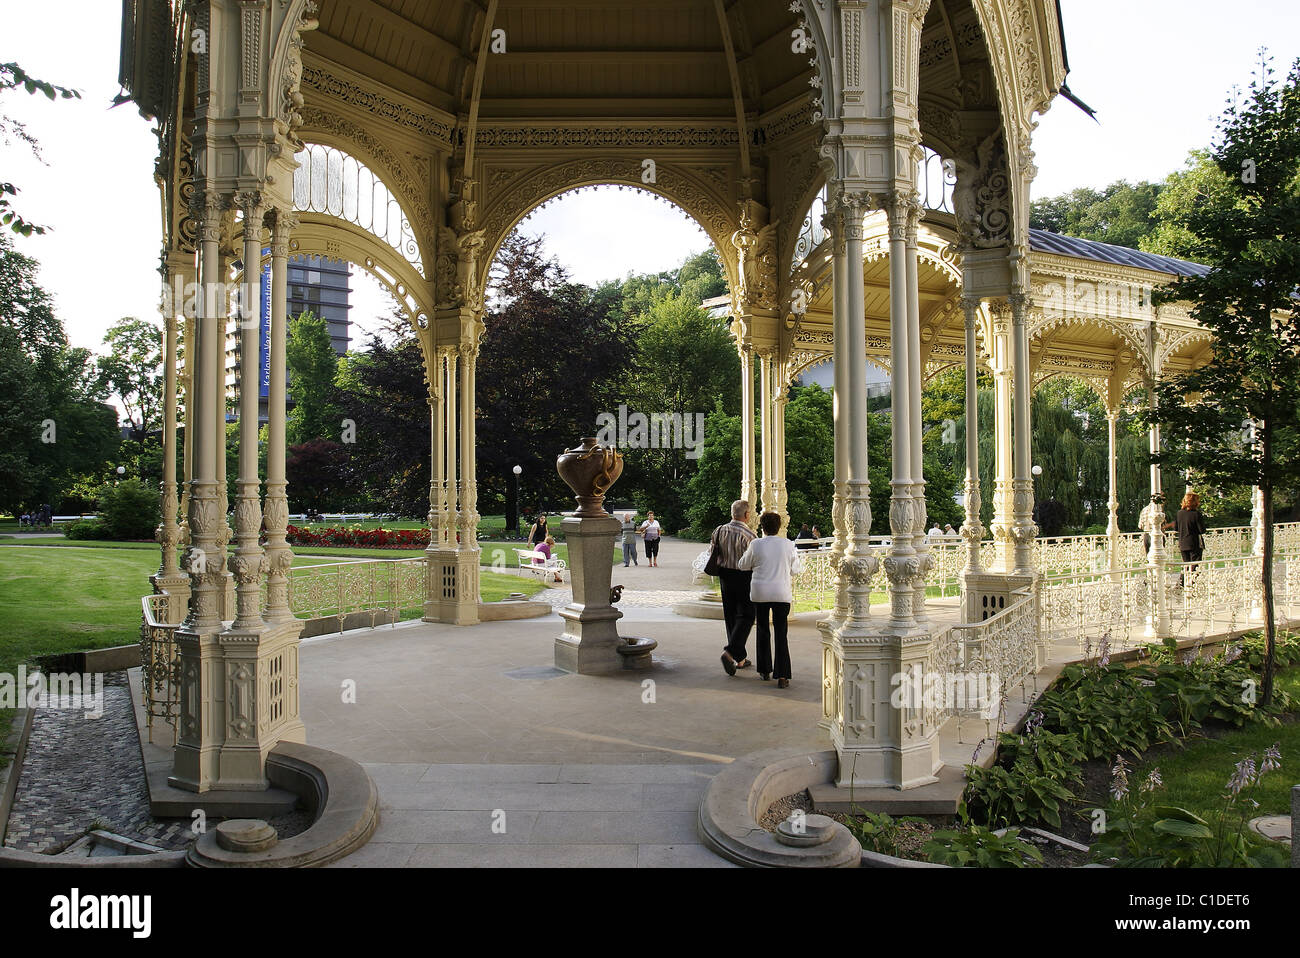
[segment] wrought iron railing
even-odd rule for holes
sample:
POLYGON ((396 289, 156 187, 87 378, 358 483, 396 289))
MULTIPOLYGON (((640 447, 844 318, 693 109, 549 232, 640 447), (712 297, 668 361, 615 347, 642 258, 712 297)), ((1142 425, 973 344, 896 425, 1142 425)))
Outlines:
POLYGON ((1006 719, 1006 698, 1017 687, 1026 698, 1025 684, 1034 680, 1043 663, 1043 649, 1039 639, 1035 596, 1029 588, 1015 592, 1016 600, 1001 612, 983 621, 951 626, 938 634, 931 645, 929 666, 944 694, 936 694, 927 723, 936 728, 955 716, 960 740, 963 720, 973 716, 985 721, 985 735, 990 737, 993 722, 1001 729, 1006 719))
POLYGON ((292 567, 289 574, 289 606, 295 617, 302 619, 336 618, 341 632, 349 617, 369 616, 370 628, 380 623, 381 616, 393 625, 405 617, 417 617, 422 613, 425 596, 425 557, 421 556, 401 559, 344 561, 292 567))
POLYGON ((148 742, 153 742, 153 721, 159 718, 172 726, 174 746, 176 740, 179 705, 180 669, 179 655, 175 640, 175 633, 180 624, 169 621, 170 597, 166 592, 142 596, 142 618, 140 644, 141 656, 141 680, 142 703, 145 710, 148 742))

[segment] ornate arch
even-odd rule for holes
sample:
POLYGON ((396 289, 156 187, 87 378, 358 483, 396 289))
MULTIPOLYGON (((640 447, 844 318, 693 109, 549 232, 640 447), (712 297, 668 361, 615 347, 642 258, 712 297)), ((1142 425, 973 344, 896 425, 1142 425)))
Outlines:
POLYGON ((427 327, 432 310, 426 294, 428 284, 407 261, 399 259, 393 250, 368 232, 330 216, 312 213, 298 213, 300 224, 291 234, 290 255, 317 255, 330 259, 348 261, 365 270, 386 288, 406 314, 413 330, 418 331, 427 327))
POLYGON ((833 353, 814 350, 800 349, 792 352, 786 361, 785 366, 786 373, 783 386, 788 389, 801 374, 814 367, 833 361, 833 353))
POLYGON ((480 282, 485 284, 491 264, 504 241, 517 224, 541 204, 560 195, 588 186, 607 185, 623 186, 660 196, 675 204, 694 219, 709 236, 725 267, 730 288, 739 289, 737 266, 729 238, 737 226, 727 199, 718 195, 702 181, 672 164, 659 164, 656 171, 656 183, 643 184, 641 160, 612 156, 562 162, 552 166, 517 171, 499 188, 493 190, 480 220, 485 236, 484 248, 488 251, 479 262, 480 282))
POLYGON ((1101 329, 1113 334, 1133 351, 1135 366, 1139 365, 1150 375, 1149 363, 1146 345, 1133 327, 1127 324, 1101 317, 1083 316, 1060 316, 1048 318, 1037 313, 1029 324, 1028 335, 1031 345, 1037 340, 1041 349, 1044 345, 1043 340, 1045 334, 1073 326, 1101 329))
POLYGON ((422 262, 427 265, 433 261, 432 237, 436 235, 435 219, 416 176, 401 159, 365 129, 325 109, 305 105, 302 110, 303 122, 301 133, 308 146, 315 144, 333 148, 354 157, 366 165, 393 194, 413 224, 422 262))
POLYGON ((1197 342, 1212 343, 1214 338, 1212 333, 1205 329, 1194 329, 1185 331, 1180 334, 1176 333, 1168 334, 1168 342, 1164 344, 1158 349, 1155 364, 1157 376, 1163 372, 1164 367, 1171 357, 1186 347, 1197 342))
POLYGON ((1098 398, 1104 408, 1108 408, 1110 403, 1109 394, 1109 380, 1105 377, 1094 377, 1085 375, 1079 372, 1067 370, 1052 370, 1041 376, 1035 377, 1032 384, 1031 393, 1037 391, 1041 386, 1054 379, 1071 379, 1091 390, 1098 398))
POLYGON ((808 181, 798 187, 789 206, 791 211, 802 210, 802 215, 797 219, 791 218, 783 220, 789 224, 779 255, 779 262, 786 264, 783 272, 786 280, 794 275, 801 263, 808 260, 820 247, 821 242, 810 242, 807 252, 796 261, 806 231, 813 239, 822 229, 819 218, 812 219, 819 202, 825 202, 822 194, 826 187, 826 178, 819 165, 814 163, 808 181))

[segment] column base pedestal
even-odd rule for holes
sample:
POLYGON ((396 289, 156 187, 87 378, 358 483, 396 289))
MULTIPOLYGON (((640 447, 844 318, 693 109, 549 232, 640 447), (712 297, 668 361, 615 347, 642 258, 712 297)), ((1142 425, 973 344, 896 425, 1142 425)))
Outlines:
POLYGON ((280 742, 305 743, 306 735, 299 708, 298 645, 303 623, 296 619, 256 629, 193 635, 179 632, 177 640, 181 648, 180 739, 173 752, 173 771, 167 780, 170 786, 199 794, 212 790, 254 791, 267 789, 266 756, 280 742))
POLYGON ((623 670, 625 657, 617 651, 623 641, 619 636, 616 624, 623 614, 610 603, 613 545, 617 535, 621 533, 621 523, 612 516, 586 518, 566 517, 562 523, 568 548, 574 601, 558 613, 567 623, 563 634, 557 637, 554 644, 554 659, 556 667, 569 672, 584 674, 600 674, 623 670))
POLYGON ((479 623, 479 577, 481 549, 463 550, 452 547, 442 546, 426 550, 426 585, 423 621, 457 625, 474 625, 479 623))

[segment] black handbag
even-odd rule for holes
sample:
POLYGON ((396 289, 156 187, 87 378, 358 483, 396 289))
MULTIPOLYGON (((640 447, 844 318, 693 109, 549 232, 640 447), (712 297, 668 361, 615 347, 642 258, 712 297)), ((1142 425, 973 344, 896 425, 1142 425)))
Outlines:
POLYGON ((711 546, 709 557, 704 570, 704 574, 711 577, 717 577, 722 569, 718 560, 716 546, 711 546))

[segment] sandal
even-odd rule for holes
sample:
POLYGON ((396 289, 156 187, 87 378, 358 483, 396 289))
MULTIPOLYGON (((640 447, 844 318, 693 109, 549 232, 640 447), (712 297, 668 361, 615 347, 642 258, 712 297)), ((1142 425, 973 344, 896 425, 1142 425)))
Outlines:
POLYGON ((724 669, 728 675, 733 676, 736 674, 736 663, 729 653, 724 651, 721 656, 721 662, 724 669))
POLYGON ((739 662, 736 663, 736 669, 743 669, 752 667, 752 662, 748 658, 744 658, 739 662))

